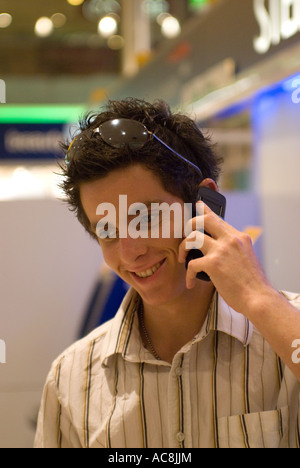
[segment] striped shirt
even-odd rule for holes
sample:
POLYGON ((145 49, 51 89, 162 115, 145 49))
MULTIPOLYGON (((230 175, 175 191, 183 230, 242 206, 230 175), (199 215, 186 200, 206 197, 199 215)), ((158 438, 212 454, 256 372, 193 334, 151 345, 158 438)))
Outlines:
MULTIPOLYGON (((131 288, 126 295, 116 316, 70 347, 53 363, 44 388, 34 447, 41 448, 235 448, 249 447, 253 448, 300 447, 300 383, 274 352, 263 337, 244 316, 235 312, 216 293, 201 331, 175 355, 172 364, 157 360, 143 345, 139 331, 137 308, 138 294, 131 288)), ((290 302, 300 309, 300 296, 288 294, 290 302)))

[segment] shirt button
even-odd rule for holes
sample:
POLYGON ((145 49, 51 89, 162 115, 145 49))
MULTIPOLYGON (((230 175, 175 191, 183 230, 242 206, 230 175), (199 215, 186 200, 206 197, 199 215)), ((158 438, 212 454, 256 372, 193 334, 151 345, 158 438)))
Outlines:
POLYGON ((184 441, 185 437, 184 433, 180 432, 178 432, 176 436, 177 441, 181 443, 182 442, 184 441))
POLYGON ((178 375, 178 377, 181 376, 183 372, 181 367, 177 367, 175 371, 177 377, 178 375))

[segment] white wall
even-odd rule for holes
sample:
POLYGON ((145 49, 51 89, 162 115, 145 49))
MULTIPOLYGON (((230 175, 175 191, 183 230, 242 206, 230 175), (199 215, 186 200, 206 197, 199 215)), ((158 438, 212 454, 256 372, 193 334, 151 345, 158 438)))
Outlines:
MULTIPOLYGON (((226 198, 226 210, 225 221, 240 231, 244 231, 248 228, 254 226, 254 227, 261 226, 262 222, 261 218, 259 197, 253 191, 244 191, 246 192, 239 191, 233 192, 222 192, 226 198)), ((262 249, 261 238, 259 237, 254 244, 254 250, 256 255, 263 266, 262 249)))
POLYGON ((300 293, 300 251, 299 247, 300 231, 300 105, 292 102, 292 90, 284 89, 276 92, 270 92, 258 99, 254 109, 253 117, 256 159, 257 163, 256 172, 256 187, 260 195, 260 207, 263 231, 262 246, 263 262, 267 275, 274 287, 300 293))
POLYGON ((79 325, 102 261, 101 251, 96 242, 90 239, 76 219, 63 203, 56 200, 18 201, 0 202, 0 338, 6 342, 6 364, 0 364, 0 447, 31 447, 33 442, 35 417, 39 406, 42 388, 52 360, 76 339, 79 325))

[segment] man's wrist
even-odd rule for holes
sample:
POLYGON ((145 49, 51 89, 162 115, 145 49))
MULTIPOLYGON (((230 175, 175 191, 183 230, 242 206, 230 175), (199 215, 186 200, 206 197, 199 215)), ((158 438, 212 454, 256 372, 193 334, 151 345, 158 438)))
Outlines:
POLYGON ((254 325, 264 320, 268 319, 269 313, 271 311, 279 308, 280 304, 285 304, 289 301, 278 291, 274 289, 271 285, 269 285, 262 288, 260 292, 257 292, 250 297, 249 300, 245 302, 246 306, 245 309, 244 314, 254 325))

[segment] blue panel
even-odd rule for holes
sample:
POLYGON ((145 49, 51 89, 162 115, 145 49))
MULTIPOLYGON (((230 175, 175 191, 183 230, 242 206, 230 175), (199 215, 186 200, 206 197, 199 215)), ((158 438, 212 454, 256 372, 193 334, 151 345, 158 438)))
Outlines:
POLYGON ((0 159, 6 160, 25 159, 29 160, 42 159, 56 159, 63 156, 62 151, 59 146, 59 142, 65 139, 65 124, 0 124, 0 159))

